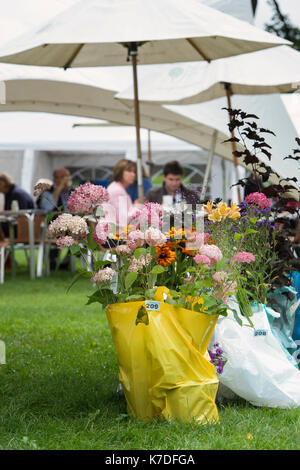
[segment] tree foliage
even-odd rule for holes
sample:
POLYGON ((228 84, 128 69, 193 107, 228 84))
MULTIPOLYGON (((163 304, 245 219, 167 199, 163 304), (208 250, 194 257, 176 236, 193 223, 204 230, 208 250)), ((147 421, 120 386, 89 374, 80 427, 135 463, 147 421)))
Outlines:
POLYGON ((294 48, 300 51, 300 28, 292 24, 289 15, 283 14, 281 10, 279 5, 278 0, 268 0, 269 5, 271 6, 273 11, 273 15, 269 23, 265 24, 265 29, 269 32, 275 34, 288 40, 294 43, 294 48))

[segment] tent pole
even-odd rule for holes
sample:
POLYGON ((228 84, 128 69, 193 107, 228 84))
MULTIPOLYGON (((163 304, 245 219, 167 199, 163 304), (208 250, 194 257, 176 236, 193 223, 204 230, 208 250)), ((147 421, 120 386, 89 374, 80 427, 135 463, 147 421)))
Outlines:
POLYGON ((200 196, 200 201, 204 200, 208 184, 209 177, 210 175, 213 158, 215 153, 216 143, 218 132, 219 131, 215 130, 214 129, 212 137, 211 146, 207 163, 204 176, 202 188, 200 196))
MULTIPOLYGON (((235 140, 232 143, 233 161, 235 169, 235 173, 237 181, 239 180, 238 169, 238 160, 235 154, 234 153, 237 149, 235 140)), ((232 93, 231 88, 231 84, 229 83, 225 83, 224 85, 226 92, 228 108, 232 110, 231 101, 231 95, 232 93)), ((238 185, 237 190, 238 198, 238 202, 240 205, 241 201, 241 197, 240 188, 238 185)), ((234 138, 235 136, 234 131, 231 131, 231 137, 234 138)), ((232 120, 232 117, 228 112, 230 121, 232 120)))
POLYGON ((135 116, 136 138, 137 160, 137 173, 138 193, 138 197, 139 203, 143 204, 144 202, 143 180, 142 169, 142 154, 141 150, 140 129, 140 117, 139 106, 138 91, 137 68, 137 47, 136 43, 130 43, 129 53, 131 57, 133 72, 134 97, 134 110, 135 116))

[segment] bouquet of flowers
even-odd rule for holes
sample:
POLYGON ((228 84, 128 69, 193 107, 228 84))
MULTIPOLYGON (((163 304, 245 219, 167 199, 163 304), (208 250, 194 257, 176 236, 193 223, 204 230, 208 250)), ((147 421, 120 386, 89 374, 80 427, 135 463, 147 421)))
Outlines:
POLYGON ((206 229, 219 245, 228 258, 230 270, 234 272, 239 286, 237 297, 242 308, 247 309, 247 299, 254 302, 265 304, 268 292, 274 277, 273 267, 277 257, 275 250, 275 245, 277 229, 271 216, 271 202, 264 194, 256 192, 246 197, 244 201, 237 207, 234 203, 230 209, 225 203, 220 202, 215 204, 211 201, 203 207, 209 216, 206 225, 206 229))
MULTIPOLYGON (((209 225, 206 231, 198 232, 194 224, 186 228, 181 224, 177 227, 172 226, 168 231, 164 230, 164 209, 160 204, 148 203, 134 209, 130 215, 129 224, 121 230, 116 231, 116 224, 106 218, 106 211, 104 207, 108 200, 107 190, 89 183, 80 186, 74 190, 68 202, 70 209, 81 215, 66 213, 59 215, 49 226, 49 234, 54 238, 59 248, 69 248, 73 255, 79 255, 86 260, 87 269, 80 269, 73 282, 81 276, 89 277, 96 290, 88 299, 88 303, 98 302, 104 307, 110 304, 154 299, 158 287, 165 287, 165 302, 175 306, 207 314, 227 315, 227 309, 232 310, 237 321, 242 325, 242 319, 228 304, 231 295, 246 298, 246 292, 240 281, 241 269, 236 268, 242 263, 249 263, 255 260, 255 256, 250 254, 245 257, 242 251, 233 252, 234 246, 228 234, 233 234, 233 224, 241 217, 239 208, 233 203, 230 208, 221 202, 215 209, 212 202, 203 207, 208 213, 208 222, 216 225, 226 219, 230 224, 222 229, 223 236, 209 225)), ((243 313, 251 325, 251 311, 248 307, 243 313)))

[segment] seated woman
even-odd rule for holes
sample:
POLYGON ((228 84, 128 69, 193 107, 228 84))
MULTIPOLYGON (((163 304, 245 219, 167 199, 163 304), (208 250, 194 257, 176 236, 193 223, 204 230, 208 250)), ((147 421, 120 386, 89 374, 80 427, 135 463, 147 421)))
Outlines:
POLYGON ((115 221, 117 225, 117 232, 121 228, 127 226, 129 212, 133 205, 133 203, 129 195, 126 190, 126 188, 134 183, 136 178, 136 163, 130 160, 122 159, 115 166, 113 170, 113 181, 109 185, 107 189, 109 196, 109 204, 107 204, 105 209, 106 215, 112 222, 115 221))
MULTIPOLYGON (((135 182, 131 185, 129 185, 126 189, 127 192, 130 196, 133 203, 137 202, 138 196, 138 184, 136 179, 135 182)), ((143 183, 144 197, 150 188, 151 190, 152 186, 151 179, 147 177, 147 175, 144 166, 142 166, 143 183)))

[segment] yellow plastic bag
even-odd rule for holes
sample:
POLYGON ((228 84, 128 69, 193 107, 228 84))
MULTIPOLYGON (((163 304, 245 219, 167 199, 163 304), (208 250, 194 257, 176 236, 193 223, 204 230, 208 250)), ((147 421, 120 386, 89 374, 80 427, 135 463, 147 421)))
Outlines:
POLYGON ((107 307, 106 312, 117 353, 120 372, 120 380, 122 384, 129 412, 136 418, 145 419, 157 416, 182 422, 190 422, 194 421, 203 424, 219 421, 215 399, 219 382, 213 364, 209 362, 206 351, 218 317, 217 315, 207 315, 181 308, 175 307, 163 301, 163 293, 167 289, 159 288, 157 294, 158 302, 144 301, 125 303, 116 303, 107 307))

